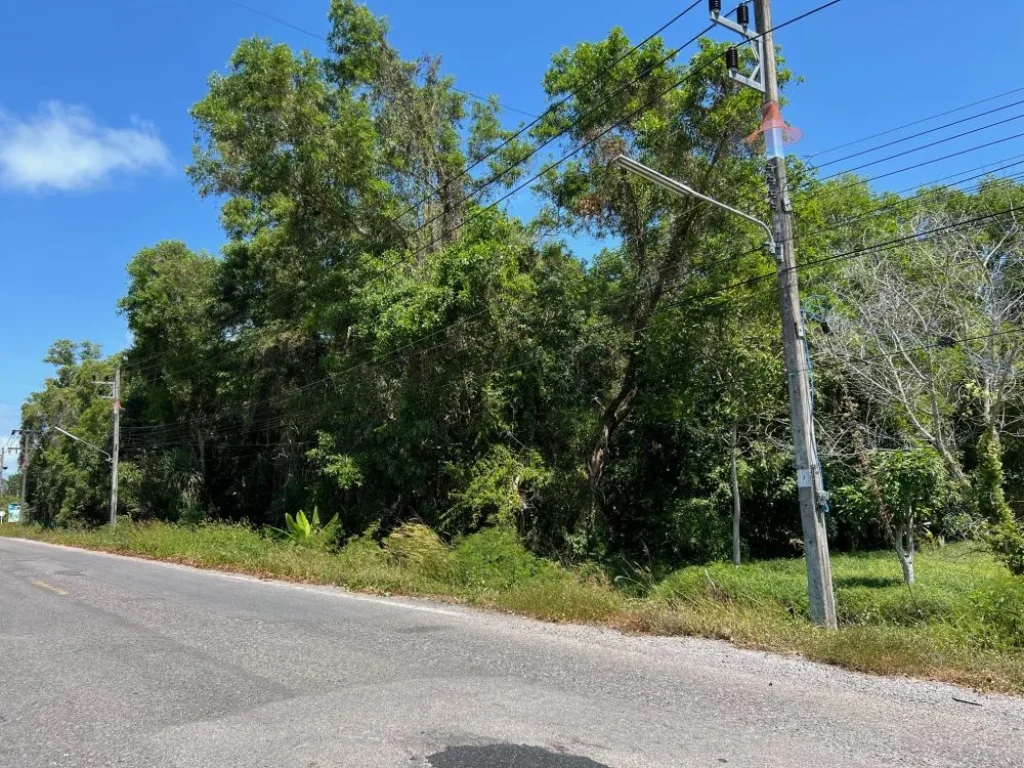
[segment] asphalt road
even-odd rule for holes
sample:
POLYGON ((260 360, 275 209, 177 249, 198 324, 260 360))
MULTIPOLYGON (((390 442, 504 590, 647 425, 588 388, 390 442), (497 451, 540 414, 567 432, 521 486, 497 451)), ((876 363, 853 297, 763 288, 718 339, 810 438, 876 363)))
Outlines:
POLYGON ((0 538, 0 767, 73 766, 303 768, 558 768, 856 766, 1024 766, 1024 702, 930 683, 869 677, 702 640, 628 637, 606 630, 551 625, 422 601, 370 598, 327 588, 299 586, 0 538))

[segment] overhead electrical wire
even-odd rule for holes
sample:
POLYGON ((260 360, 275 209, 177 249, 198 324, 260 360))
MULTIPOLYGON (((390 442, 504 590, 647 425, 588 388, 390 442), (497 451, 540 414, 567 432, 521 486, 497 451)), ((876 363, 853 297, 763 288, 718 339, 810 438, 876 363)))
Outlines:
MULTIPOLYGON (((582 151, 613 130, 650 107, 702 69, 698 68, 660 93, 624 118, 613 123, 596 136, 587 140, 570 153, 544 166, 541 170, 500 198, 472 214, 452 230, 457 230, 494 208, 582 151)), ((523 157, 489 178, 468 195, 462 202, 478 198, 487 188, 503 179, 511 172, 579 125, 588 117, 597 113, 602 105, 598 105, 579 116, 561 132, 544 140, 523 157)), ((681 50, 695 42, 714 26, 710 25, 699 33, 674 49, 643 73, 620 85, 609 97, 617 95, 651 75, 655 69, 678 55, 681 50)), ((443 218, 446 212, 440 211, 407 235, 411 238, 424 231, 432 224, 443 218)), ((430 242, 413 252, 410 257, 415 257, 437 244, 438 239, 432 235, 430 242)))
MULTIPOLYGON (((927 135, 985 116, 1024 104, 1024 99, 976 114, 923 131, 862 150, 827 162, 813 165, 817 170, 860 156, 927 135)), ((994 123, 998 125, 1002 123, 994 123)))
POLYGON ((994 174, 1011 167, 1024 163, 1024 153, 1019 154, 1006 157, 941 177, 936 178, 922 184, 917 184, 889 193, 900 195, 912 190, 916 190, 928 185, 933 185, 940 181, 944 181, 964 174, 982 170, 985 171, 981 175, 994 174), (1016 162, 1009 163, 997 168, 991 168, 991 166, 1008 161, 1009 160, 1016 160, 1016 162))
MULTIPOLYGON (((575 119, 573 123, 532 150, 531 153, 505 168, 496 176, 483 183, 482 187, 470 195, 470 197, 480 193, 483 189, 499 180, 516 167, 524 163, 546 146, 564 135, 596 110, 596 108, 575 119)), ((453 228, 453 232, 459 230, 477 216, 495 207, 536 180, 542 175, 566 161, 597 139, 592 139, 576 150, 551 164, 542 171, 501 198, 472 215, 453 228)), ((656 64, 649 67, 644 73, 621 85, 611 95, 613 96, 634 85, 640 80, 650 76, 659 66, 675 56, 686 47, 690 45, 711 29, 715 25, 710 25, 702 31, 671 51, 656 64)), ((659 100, 667 93, 674 89, 688 78, 699 73, 699 69, 689 73, 683 78, 622 120, 618 121, 604 131, 603 135, 659 100)), ((683 11, 645 39, 640 45, 642 45, 654 37, 662 30, 694 8, 698 2, 694 2, 683 11)), ((778 29, 801 18, 840 2, 842 0, 831 0, 833 1, 776 27, 778 29)), ((444 214, 439 214, 408 234, 409 238, 424 230, 444 214)), ((430 243, 403 259, 399 260, 400 263, 418 255, 436 243, 433 237, 430 243)), ((278 296, 283 296, 299 290, 301 286, 294 286, 274 293, 278 296)), ((581 87, 573 92, 577 94, 583 89, 581 87)), ((615 62, 621 61, 628 53, 615 62)), ((598 78, 594 77, 589 82, 593 82, 598 78)), ((561 101, 571 98, 571 94, 561 101)))
MULTIPOLYGON (((833 2, 829 3, 826 4, 816 9, 813 9, 804 14, 800 16, 790 20, 781 25, 780 25, 775 29, 781 28, 781 27, 799 20, 811 14, 835 4, 841 0, 833 0, 833 2)), ((691 72, 686 76, 688 77, 693 75, 697 73, 695 72, 691 72)), ((315 384, 320 382, 315 382, 304 386, 311 386, 315 384)), ((625 118, 629 120, 629 117, 625 118)), ((576 153, 571 153, 574 154, 576 153)), ((564 157, 563 160, 565 159, 564 157)))
MULTIPOLYGON (((956 186, 979 178, 983 179, 999 170, 1023 164, 1024 159, 999 168, 974 175, 946 185, 938 186, 928 186, 949 177, 944 177, 905 189, 904 192, 914 189, 919 189, 918 194, 889 201, 869 210, 841 220, 823 229, 816 229, 811 232, 802 234, 798 229, 794 239, 798 241, 804 237, 837 231, 841 228, 886 211, 926 198, 935 192, 956 187, 956 186)), ((746 251, 723 257, 701 267, 705 270, 710 270, 722 264, 728 263, 764 250, 764 245, 746 251)), ((994 181, 1005 180, 1018 181, 1024 176, 1024 172, 1001 177, 993 176, 994 181)), ((955 175, 977 169, 973 168, 955 175)), ((980 183, 975 189, 980 191, 980 183)))
MULTIPOLYGON (((865 178, 855 177, 835 187, 836 191, 860 185, 865 185, 875 181, 941 162, 1024 137, 1024 132, 980 144, 945 155, 901 168, 865 178)), ((806 190, 816 183, 822 183, 823 179, 812 178, 793 182, 789 188, 794 191, 801 188, 806 190)), ((829 179, 837 177, 846 173, 841 174, 833 174, 829 179)))
MULTIPOLYGON (((626 116, 608 126, 598 135, 590 138, 574 150, 545 166, 542 170, 495 201, 474 213, 452 228, 452 232, 457 231, 488 211, 493 209, 527 187, 546 173, 554 169, 609 133, 656 103, 666 95, 705 69, 712 62, 708 62, 696 69, 688 71, 683 77, 626 116)), ((656 67, 673 57, 713 28, 712 23, 689 40, 671 51, 655 65, 648 68, 644 74, 619 87, 612 96, 652 73, 656 67)), ((505 169, 497 176, 484 183, 483 188, 498 180, 515 167, 523 163, 548 144, 564 135, 595 110, 591 110, 562 131, 547 140, 528 155, 505 169)), ((830 0, 773 27, 771 32, 777 31, 836 5, 843 0, 830 0)), ((437 238, 431 237, 430 242, 414 251, 404 259, 399 259, 400 264, 418 255, 436 244, 437 238)), ((438 214, 407 235, 412 238, 444 214, 438 214)), ((270 295, 282 296, 308 286, 295 286, 270 295)), ((750 41, 758 39, 766 33, 750 37, 750 41)), ((690 5, 683 13, 688 12, 694 5, 690 5)), ((474 194, 478 194, 482 190, 478 189, 474 194)))
POLYGON ((1017 115, 963 132, 946 137, 878 159, 838 171, 818 179, 818 181, 826 181, 837 176, 844 175, 894 159, 942 144, 995 127, 1024 118, 1024 112, 1017 115))
POLYGON ((861 181, 859 179, 858 183, 866 183, 902 173, 939 162, 961 156, 975 151, 993 146, 1024 137, 1024 132, 981 144, 943 156, 885 173, 876 175, 861 181))
MULTIPOLYGON (((899 128, 890 129, 879 134, 873 134, 872 137, 866 137, 865 139, 860 139, 853 142, 848 142, 847 145, 857 143, 866 139, 892 132, 896 130, 926 121, 933 118, 958 111, 968 107, 998 98, 1002 96, 1022 90, 1024 90, 1024 88, 1019 88, 1002 94, 975 102, 940 114, 898 127, 899 128)), ((691 10, 697 5, 697 3, 693 3, 681 12, 667 22, 643 41, 621 57, 608 68, 604 71, 613 67, 624 58, 634 52, 638 47, 643 45, 651 39, 691 10)), ((284 20, 277 18, 245 5, 241 3, 234 2, 234 0, 227 0, 234 4, 256 13, 263 15, 278 23, 283 24, 299 31, 313 36, 324 41, 325 38, 309 31, 295 26, 284 20)), ((837 3, 840 0, 834 0, 834 1, 819 7, 777 26, 775 29, 780 29, 787 25, 795 22, 807 16, 817 12, 837 3)), ((824 150, 816 154, 822 154, 827 151, 832 151, 830 150, 824 150)), ((597 76, 596 76, 588 82, 593 82, 597 76)), ((571 97, 571 95, 566 97, 563 101, 571 97)), ((841 147, 836 147, 836 149, 841 147)))
MULTIPOLYGON (((981 100, 968 103, 940 113, 916 120, 898 127, 856 139, 834 147, 830 151, 853 145, 915 125, 927 122, 942 116, 956 112, 1009 95, 1024 91, 1024 87, 1019 87, 981 100)), ((914 138, 945 128, 987 115, 1000 110, 1024 103, 1023 99, 996 109, 978 113, 954 122, 910 136, 872 146, 841 159, 851 159, 914 138)), ((816 176, 812 178, 792 180, 790 184, 791 189, 809 185, 824 180, 816 176)), ((808 168, 817 171, 840 160, 820 164, 808 163, 808 168)), ((927 162, 929 164, 950 158, 957 155, 949 155, 927 162)), ((802 156, 805 160, 810 159, 827 151, 802 156)), ((847 169, 832 176, 839 176, 854 169, 847 169)), ((872 181, 880 177, 872 177, 865 181, 872 181)), ((853 180, 854 185, 861 180, 853 180)), ((911 166, 908 170, 919 166, 911 166)))
MULTIPOLYGON (((693 2, 650 34, 593 75, 583 84, 573 89, 567 94, 548 106, 541 114, 522 126, 505 140, 476 160, 452 179, 411 205, 396 218, 400 218, 412 211, 416 210, 426 202, 430 194, 437 194, 468 175, 474 169, 509 145, 531 128, 537 125, 546 117, 555 112, 572 98, 578 95, 602 78, 656 37, 696 8, 704 0, 695 0, 693 2)), ((558 135, 564 135, 565 130, 558 135)))
MULTIPOLYGON (((574 157, 618 127, 628 122, 659 101, 666 95, 717 61, 710 60, 695 69, 691 69, 681 78, 642 105, 625 116, 615 121, 562 157, 548 164, 537 173, 495 201, 466 218, 453 229, 459 229, 500 204, 561 164, 574 157)), ((832 0, 809 10, 749 39, 751 41, 759 39, 769 32, 777 31, 840 3, 843 0, 832 0)), ((714 23, 673 51, 676 53, 701 37, 713 28, 714 23)), ((413 252, 410 256, 414 257, 436 244, 436 238, 432 237, 430 242, 413 252)), ((415 235, 439 217, 435 217, 410 234, 415 235)), ((661 63, 668 60, 666 56, 661 63)), ((579 118, 574 124, 578 124, 579 118)))
MULTIPOLYGON (((826 257, 801 264, 794 268, 797 271, 818 266, 825 263, 841 259, 854 257, 863 253, 876 252, 882 249, 889 248, 902 243, 910 239, 915 239, 934 234, 940 234, 951 229, 969 225, 991 219, 1000 215, 1004 215, 1013 209, 1007 209, 1007 210, 997 212, 983 216, 976 217, 972 219, 963 222, 959 222, 955 224, 937 228, 914 234, 909 236, 888 241, 885 243, 873 244, 873 245, 839 254, 834 254, 826 257)), ((828 176, 821 180, 826 180, 843 173, 847 173, 884 162, 924 149, 964 136, 968 135, 999 125, 1024 117, 1024 115, 1019 115, 1017 116, 969 131, 939 140, 901 153, 869 163, 841 172, 832 176, 828 176)), ((924 135, 933 133, 948 127, 965 122, 972 119, 1008 108, 1024 102, 1015 102, 1017 103, 1002 107, 970 117, 950 123, 944 126, 921 132, 912 136, 903 138, 892 142, 889 142, 878 147, 866 150, 823 164, 818 167, 823 167, 827 165, 831 165, 858 156, 889 146, 913 139, 924 135)), ((925 165, 952 157, 958 156, 977 149, 1017 138, 1024 134, 1019 134, 1016 136, 1011 137, 970 149, 941 158, 904 169, 875 177, 873 178, 883 178, 898 173, 925 165)), ((754 284, 750 281, 754 280, 758 281, 765 278, 774 276, 776 272, 773 272, 769 275, 760 276, 740 283, 725 287, 716 291, 712 294, 707 294, 708 297, 731 290, 743 284, 754 284)), ((787 22, 775 28, 775 29, 779 29, 788 24, 793 23, 807 16, 824 9, 841 1, 839 0, 833 0, 833 1, 787 22)), ((560 160, 554 166, 550 166, 539 174, 528 181, 526 184, 533 183, 539 176, 555 167, 571 157, 577 154, 583 147, 581 147, 560 160)), ((958 340, 962 342, 979 339, 989 338, 1000 335, 1006 335, 1009 333, 1018 333, 1024 331, 1024 329, 1012 329, 1014 330, 1001 333, 990 334, 986 336, 974 337, 967 337, 969 338, 958 340)), ((294 393, 289 393, 286 395, 281 396, 283 397, 290 397, 303 391, 319 382, 313 382, 297 389, 294 393)), ((372 363, 376 364, 384 362, 387 360, 380 360, 378 361, 368 361, 359 364, 350 370, 354 370, 363 367, 368 364, 372 363)), ((856 142, 851 142, 834 148, 817 153, 819 155, 829 151, 833 151, 840 148, 866 140, 865 138, 856 142)), ((423 340, 421 339, 410 343, 410 344, 391 353, 387 356, 389 357, 402 350, 412 346, 423 340)), ((262 14, 262 12, 247 7, 240 3, 234 2, 234 0, 227 0, 234 4, 246 8, 262 15, 266 15, 270 18, 268 14, 262 14)), ((510 197, 510 196, 524 187, 524 185, 519 185, 511 194, 507 195, 497 202, 498 203, 502 202, 510 197)), ((698 3, 695 3, 668 23, 672 23, 693 8, 698 3)), ((348 371, 342 371, 337 374, 333 374, 325 378, 324 381, 334 378, 337 376, 343 375, 348 371)), ((430 334, 424 338, 429 338, 443 332, 448 329, 441 329, 430 334)), ((463 323, 467 320, 471 319, 476 315, 471 315, 464 318, 461 318, 456 322, 463 323)), ((888 207, 902 203, 906 201, 904 198, 899 201, 895 201, 887 206, 888 207)), ((901 129, 899 128, 873 135, 875 137, 901 129)), ((925 349, 934 346, 939 346, 939 344, 934 345, 924 345, 916 348, 917 349, 925 349)), ((910 348, 891 354, 897 354, 909 351, 913 351, 915 348, 910 348)), ((684 81, 680 81, 668 90, 672 90, 680 85, 684 81)), ((289 26, 293 26, 282 20, 274 19, 274 20, 289 26)), ((696 74, 701 70, 699 69, 688 74, 688 77, 696 74)), ((445 343, 436 347, 432 347, 431 350, 436 349, 450 342, 445 342, 445 343)), ((998 97, 991 97, 990 99, 982 100, 973 104, 976 104, 998 97)), ((631 119, 636 113, 633 113, 625 119, 627 120, 631 119)), ((310 444, 314 441, 304 441, 300 444, 310 444)), ((911 123, 901 127, 904 128, 918 123, 911 123)), ((263 444, 254 444, 254 447, 263 447, 263 444)), ((592 143, 595 139, 584 144, 584 147, 592 143)), ((413 235, 422 230, 422 227, 412 233, 413 235)), ((950 112, 942 113, 940 114, 948 114, 959 110, 951 110, 950 112)), ((610 128, 600 135, 605 135, 612 128, 610 128)), ((666 93, 669 91, 666 91, 659 95, 658 99, 666 93)), ((296 445, 301 443, 293 443, 289 442, 288 445, 296 445)), ((966 179, 957 183, 962 183, 971 179, 966 179)), ((473 94, 469 94, 477 98, 483 99, 483 97, 477 97, 473 94)), ((870 213, 861 215, 861 219, 866 215, 870 215, 870 213)), ((672 304, 666 304, 665 307, 669 308, 672 304)), ((436 218, 427 223, 427 225, 437 219, 436 218)), ((235 444, 235 447, 241 447, 240 444, 235 444)), ((620 125, 625 121, 621 121, 616 125, 620 125)), ((469 222, 464 222, 459 228, 469 222)), ((491 184, 494 180, 492 180, 486 184, 491 184)), ((944 344, 948 344, 948 340, 942 343, 944 344)), ((622 60, 620 59, 616 61, 616 64, 622 60)), ((536 120, 539 121, 543 116, 543 115, 536 120)), ((571 95, 566 97, 566 99, 571 98, 571 95)), ((630 53, 637 49, 631 49, 630 53)), ((242 426, 243 431, 247 428, 242 426)), ((645 44, 650 37, 644 41, 645 44)), ((494 203, 492 206, 488 206, 488 208, 493 207, 494 203)), ((861 359, 870 359, 866 357, 861 359)), ((548 114, 547 110, 544 114, 548 114)), ((927 118, 931 120, 935 118, 927 118)), ((569 130, 574 126, 570 126, 569 130)), ((1013 93, 1013 91, 1008 92, 1009 93, 1013 93)), ((540 146, 543 148, 544 144, 540 146)), ((475 166, 476 165, 470 167, 470 169, 475 166)), ((508 168, 503 174, 507 172, 508 168)), ((548 234, 546 233, 542 238, 548 234)), ((305 31, 300 29, 299 31, 305 31)), ((653 34, 659 34, 657 32, 653 34)), ((1015 163, 1010 166, 1017 164, 1015 163)))
POLYGON ((1020 86, 989 97, 966 104, 894 127, 837 145, 829 148, 802 156, 808 159, 849 147, 866 141, 884 136, 952 114, 991 101, 1024 91, 1024 86, 1020 86))
MULTIPOLYGON (((996 338, 1024 335, 1024 327, 1020 327, 963 337, 945 337, 938 341, 904 347, 888 351, 880 351, 868 354, 855 356, 835 355, 833 359, 838 360, 845 364, 864 362, 882 358, 892 358, 904 355, 908 353, 933 349, 953 348, 959 345, 975 341, 983 341, 996 338)), ((757 375, 749 375, 731 379, 730 384, 741 384, 755 379, 757 375)), ((787 378, 802 373, 814 373, 813 366, 795 369, 788 374, 787 378)))

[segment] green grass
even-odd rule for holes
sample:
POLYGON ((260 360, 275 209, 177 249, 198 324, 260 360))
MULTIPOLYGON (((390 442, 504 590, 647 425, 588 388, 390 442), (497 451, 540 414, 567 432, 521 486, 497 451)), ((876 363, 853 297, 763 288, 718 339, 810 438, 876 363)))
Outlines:
POLYGON ((953 682, 981 689, 1024 694, 1024 579, 1014 577, 979 546, 962 544, 920 552, 917 565, 918 582, 911 591, 903 584, 895 557, 887 553, 836 556, 832 559, 841 630, 827 633, 808 622, 803 560, 791 559, 756 562, 736 568, 724 563, 680 569, 658 583, 631 584, 629 592, 616 588, 597 568, 570 570, 526 552, 512 533, 492 528, 448 546, 424 526, 408 525, 379 543, 366 536, 352 540, 338 553, 277 542, 243 526, 212 524, 191 528, 154 523, 88 531, 50 530, 18 525, 0 526, 0 534, 297 581, 338 585, 375 593, 431 596, 550 620, 600 624, 637 632, 696 635, 724 639, 742 646, 803 655, 807 658, 877 674, 904 674, 953 682))

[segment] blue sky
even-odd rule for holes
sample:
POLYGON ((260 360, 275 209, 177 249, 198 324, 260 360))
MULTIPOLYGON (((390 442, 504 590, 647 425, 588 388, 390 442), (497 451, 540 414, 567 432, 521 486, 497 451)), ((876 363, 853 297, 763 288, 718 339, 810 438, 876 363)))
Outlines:
MULTIPOLYGON (((125 288, 124 267, 135 251, 162 239, 175 238, 215 252, 222 242, 215 201, 201 201, 184 178, 193 132, 187 109, 204 94, 206 76, 223 67, 239 39, 258 34, 319 53, 324 43, 225 0, 50 0, 44 3, 5 3, 0 13, 0 71, 7 73, 0 96, 0 253, 5 323, 0 338, 0 437, 17 424, 18 403, 51 372, 40 360, 54 338, 93 339, 111 354, 127 344, 126 330, 114 307, 125 288)), ((984 6, 984 18, 962 0, 847 0, 779 33, 789 65, 806 80, 791 92, 787 119, 805 132, 795 152, 810 153, 1024 85, 1020 56, 1024 17, 1004 3, 984 6), (866 44, 859 54, 852 44, 859 39, 866 44)), ((370 8, 391 18, 392 40, 407 58, 423 52, 439 53, 462 89, 498 95, 505 104, 536 114, 545 108, 540 83, 552 52, 581 40, 601 39, 614 24, 639 41, 689 3, 672 0, 561 2, 533 0, 497 4, 466 0, 372 0, 370 8)), ((895 190, 1024 152, 1024 138, 884 181, 895 190)), ((246 0, 246 5, 325 35, 327 0, 246 0)), ((1024 131, 1024 119, 871 170, 884 171, 1024 131)), ((670 44, 679 44, 705 25, 704 4, 665 33, 670 44)), ((822 0, 774 0, 776 24, 817 5, 822 0)), ((1024 97, 1023 92, 945 118, 951 120, 1024 97)), ((1022 112, 1018 106, 951 131, 958 131, 1022 112)))

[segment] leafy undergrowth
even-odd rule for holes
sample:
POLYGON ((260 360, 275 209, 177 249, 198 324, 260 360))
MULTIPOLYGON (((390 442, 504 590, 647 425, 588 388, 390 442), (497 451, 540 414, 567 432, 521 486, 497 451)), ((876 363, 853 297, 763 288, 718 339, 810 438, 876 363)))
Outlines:
POLYGON ((528 553, 510 531, 490 528, 448 546, 424 525, 406 525, 379 542, 369 536, 354 538, 339 553, 278 542, 242 526, 210 524, 192 528, 156 523, 140 525, 127 524, 92 531, 52 530, 16 525, 0 526, 0 534, 298 581, 331 584, 374 593, 434 596, 549 620, 602 624, 636 632, 720 638, 745 647, 800 654, 810 659, 877 674, 901 674, 943 680, 980 689, 1024 694, 1024 580, 1014 577, 985 551, 964 543, 920 553, 917 564, 918 584, 909 590, 902 582, 895 558, 887 553, 834 556, 833 567, 841 629, 830 633, 813 627, 808 620, 802 559, 755 562, 738 568, 723 563, 683 569, 630 595, 615 587, 597 568, 571 570, 528 553))

